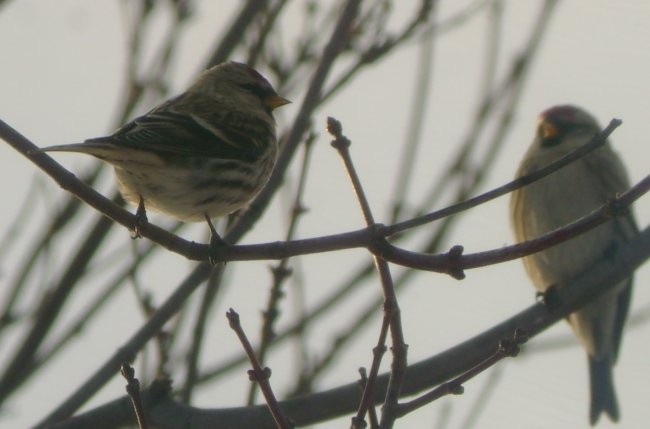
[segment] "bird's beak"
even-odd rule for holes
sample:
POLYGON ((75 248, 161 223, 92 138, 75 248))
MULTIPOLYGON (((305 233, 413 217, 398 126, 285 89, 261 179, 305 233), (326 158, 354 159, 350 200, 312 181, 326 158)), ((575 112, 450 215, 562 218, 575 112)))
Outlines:
POLYGON ((550 122, 546 120, 542 120, 540 124, 541 136, 545 139, 552 139, 558 136, 558 130, 556 126, 550 122))
POLYGON ((269 96, 264 99, 265 104, 273 109, 290 103, 292 102, 276 94, 272 94, 274 95, 269 96))

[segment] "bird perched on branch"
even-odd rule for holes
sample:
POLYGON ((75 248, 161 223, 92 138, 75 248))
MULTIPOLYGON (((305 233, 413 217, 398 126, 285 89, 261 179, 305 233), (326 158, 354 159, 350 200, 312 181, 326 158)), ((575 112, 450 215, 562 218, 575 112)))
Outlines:
MULTIPOLYGON (((526 241, 561 227, 589 213, 629 188, 625 166, 607 142, 589 154, 537 181, 514 192, 511 199, 511 221, 517 240, 526 241)), ((620 347, 623 328, 630 302, 632 278, 630 277, 590 303, 568 316, 568 321, 588 354, 591 391, 590 423, 594 425, 602 412, 606 413, 614 421, 618 421, 620 415, 615 392, 612 370, 620 347)), ((631 212, 624 216, 618 217, 574 238, 524 258, 525 267, 537 290, 543 293, 550 286, 562 286, 604 258, 620 244, 628 241, 639 232, 631 212)), ((535 137, 517 172, 518 177, 531 173, 585 144, 601 130, 596 120, 583 109, 568 104, 549 108, 540 115, 535 137)))
POLYGON ((278 150, 273 110, 290 102, 280 96, 263 76, 247 65, 235 62, 226 62, 210 68, 202 73, 187 91, 165 102, 123 126, 110 136, 88 139, 84 143, 53 146, 41 149, 48 152, 55 151, 78 152, 92 155, 113 165, 120 191, 126 201, 138 205, 136 231, 146 223, 146 209, 158 211, 179 220, 193 222, 207 220, 214 238, 218 237, 210 219, 236 211, 253 199, 266 183, 274 167, 278 150))

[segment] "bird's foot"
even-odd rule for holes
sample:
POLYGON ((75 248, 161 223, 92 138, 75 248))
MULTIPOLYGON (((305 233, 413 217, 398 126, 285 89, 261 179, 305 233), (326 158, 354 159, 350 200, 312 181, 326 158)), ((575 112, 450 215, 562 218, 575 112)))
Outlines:
POLYGON ((143 198, 141 196, 140 199, 137 210, 135 215, 136 219, 133 229, 133 234, 131 238, 134 239, 142 238, 142 233, 141 235, 142 228, 148 224, 148 220, 145 207, 143 198))
POLYGON ((224 247, 228 246, 228 243, 220 237, 209 216, 205 213, 205 218, 207 222, 210 229, 211 234, 209 246, 208 251, 208 259, 211 264, 216 265, 218 261, 218 256, 219 250, 224 247))
POLYGON ((542 302, 549 312, 552 313, 558 310, 561 306, 561 300, 559 294, 558 289, 556 285, 550 285, 545 291, 541 292, 537 292, 536 297, 538 301, 542 302))

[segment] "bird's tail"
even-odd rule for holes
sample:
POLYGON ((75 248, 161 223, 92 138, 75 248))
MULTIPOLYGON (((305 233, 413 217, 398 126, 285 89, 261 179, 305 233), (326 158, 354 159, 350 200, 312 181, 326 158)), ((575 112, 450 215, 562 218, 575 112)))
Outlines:
POLYGON ((112 147, 105 143, 74 143, 72 144, 68 144, 58 145, 40 148, 33 151, 34 152, 71 152, 84 153, 88 154, 93 155, 112 149, 112 147))
POLYGON ((591 397, 590 422, 592 426, 598 421, 601 413, 606 413, 612 421, 617 422, 619 419, 619 412, 613 380, 612 365, 608 358, 597 360, 590 356, 589 359, 589 366, 591 389, 591 397))
POLYGON ((132 158, 137 159, 145 152, 126 148, 122 148, 110 142, 104 141, 87 141, 82 143, 67 144, 44 147, 30 151, 35 153, 50 152, 71 152, 87 154, 108 162, 117 165, 119 160, 132 158))

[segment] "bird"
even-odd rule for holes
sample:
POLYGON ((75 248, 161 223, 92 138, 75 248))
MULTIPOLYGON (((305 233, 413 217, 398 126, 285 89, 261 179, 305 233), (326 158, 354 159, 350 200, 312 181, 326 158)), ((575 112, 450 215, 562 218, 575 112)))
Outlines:
POLYGON ((259 192, 267 182, 275 165, 278 148, 273 110, 291 102, 279 95, 270 83, 257 71, 247 64, 231 61, 213 66, 202 72, 186 91, 162 103, 145 114, 130 121, 108 136, 88 139, 81 143, 59 145, 41 148, 42 152, 73 152, 89 154, 114 166, 119 191, 125 200, 138 206, 136 214, 135 236, 140 236, 140 229, 147 221, 146 211, 150 209, 184 222, 198 222, 206 220, 212 234, 211 243, 222 243, 210 219, 229 214, 247 205, 259 192))
MULTIPOLYGON (((510 201, 510 215, 511 225, 518 241, 530 240, 567 224, 587 214, 630 187, 625 166, 608 141, 607 143, 574 162, 531 184, 513 192, 510 201)), ((621 344, 623 330, 630 303, 633 278, 629 277, 601 296, 568 316, 567 320, 588 355, 591 401, 589 419, 591 425, 595 425, 603 412, 613 421, 618 421, 620 417, 613 376, 613 369, 621 344)), ((607 258, 615 249, 639 233, 632 212, 627 212, 624 216, 618 217, 572 239, 523 258, 524 266, 536 289, 543 294, 551 285, 560 287, 601 260, 607 258)), ((539 169, 590 141, 601 129, 596 119, 583 108, 572 105, 559 105, 547 109, 539 115, 535 136, 515 175, 520 177, 539 169)))

